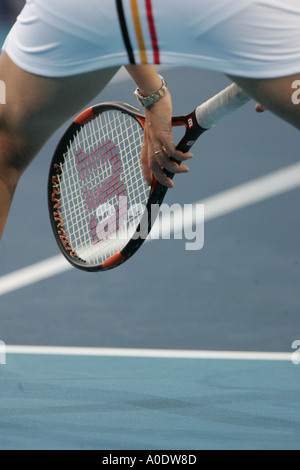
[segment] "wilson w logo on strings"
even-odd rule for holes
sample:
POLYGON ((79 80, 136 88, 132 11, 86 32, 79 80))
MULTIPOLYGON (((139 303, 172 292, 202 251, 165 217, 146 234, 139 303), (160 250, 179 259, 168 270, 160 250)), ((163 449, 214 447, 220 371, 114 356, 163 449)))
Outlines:
POLYGON ((90 226, 91 236, 94 244, 114 236, 119 231, 124 219, 124 213, 127 209, 127 194, 125 185, 122 179, 122 166, 120 156, 116 146, 112 141, 108 141, 100 146, 90 154, 87 154, 81 150, 76 154, 79 172, 83 189, 84 198, 87 211, 91 213, 90 226), (120 206, 119 201, 123 199, 124 205, 120 206))

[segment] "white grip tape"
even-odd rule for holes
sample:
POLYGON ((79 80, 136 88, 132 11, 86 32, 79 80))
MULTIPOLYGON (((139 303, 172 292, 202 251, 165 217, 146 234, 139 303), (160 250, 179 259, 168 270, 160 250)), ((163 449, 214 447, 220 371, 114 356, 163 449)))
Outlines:
POLYGON ((230 114, 251 100, 251 98, 237 85, 234 83, 215 96, 198 107, 195 112, 197 121, 200 126, 205 129, 209 129, 217 124, 221 119, 230 114))

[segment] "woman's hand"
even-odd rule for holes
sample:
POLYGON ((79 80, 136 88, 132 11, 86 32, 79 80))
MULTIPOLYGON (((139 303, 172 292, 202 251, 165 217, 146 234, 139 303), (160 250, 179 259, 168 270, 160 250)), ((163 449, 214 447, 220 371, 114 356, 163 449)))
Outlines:
MULTIPOLYGON (((151 106, 146 108, 146 118, 143 147, 142 146, 141 158, 143 173, 146 182, 150 187, 154 177, 163 185, 172 188, 174 185, 171 179, 167 177, 162 168, 174 173, 186 173, 190 169, 185 165, 180 165, 180 163, 190 159, 194 156, 190 153, 184 154, 176 149, 172 135, 172 102, 170 93, 168 91, 161 99, 151 106)), ((162 84, 161 78, 157 72, 156 67, 151 65, 127 65, 126 69, 138 87, 139 91, 144 97, 149 96, 159 90, 162 84)))
POLYGON ((144 177, 147 185, 151 185, 153 181, 153 176, 163 185, 171 189, 174 185, 173 181, 164 173, 163 168, 175 174, 182 173, 187 173, 190 169, 185 165, 179 164, 193 158, 193 154, 189 153, 184 154, 176 149, 172 136, 172 105, 171 96, 168 91, 157 103, 146 109, 146 119, 143 148, 142 148, 141 159, 144 177))

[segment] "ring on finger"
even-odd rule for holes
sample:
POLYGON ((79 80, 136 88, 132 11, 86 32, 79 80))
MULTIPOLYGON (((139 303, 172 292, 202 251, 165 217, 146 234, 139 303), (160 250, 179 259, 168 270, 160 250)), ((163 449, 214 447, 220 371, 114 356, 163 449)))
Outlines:
POLYGON ((161 153, 167 153, 167 151, 165 147, 162 147, 162 149, 155 151, 155 155, 159 155, 161 153))

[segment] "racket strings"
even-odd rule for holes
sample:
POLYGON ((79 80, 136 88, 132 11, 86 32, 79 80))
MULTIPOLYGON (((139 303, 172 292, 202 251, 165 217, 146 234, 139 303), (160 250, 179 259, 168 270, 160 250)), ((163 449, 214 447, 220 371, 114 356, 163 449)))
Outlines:
POLYGON ((144 182, 140 160, 140 156, 143 138, 143 131, 139 123, 132 117, 119 111, 111 110, 103 113, 94 120, 84 126, 77 133, 64 156, 64 161, 61 168, 60 183, 60 208, 65 230, 73 250, 83 259, 92 264, 100 264, 119 251, 126 245, 136 228, 142 216, 142 210, 146 206, 150 190, 144 182))
POLYGON ((91 154, 83 154, 82 150, 76 154, 83 187, 86 187, 85 192, 85 200, 88 210, 92 210, 96 204, 99 204, 106 198, 112 197, 114 193, 125 194, 125 188, 123 183, 121 180, 121 168, 120 161, 116 146, 115 147, 111 141, 102 145, 91 154), (101 184, 97 187, 93 186, 94 175, 98 172, 102 165, 104 177, 99 178, 101 184), (107 170, 105 170, 105 166, 107 166, 107 170))

